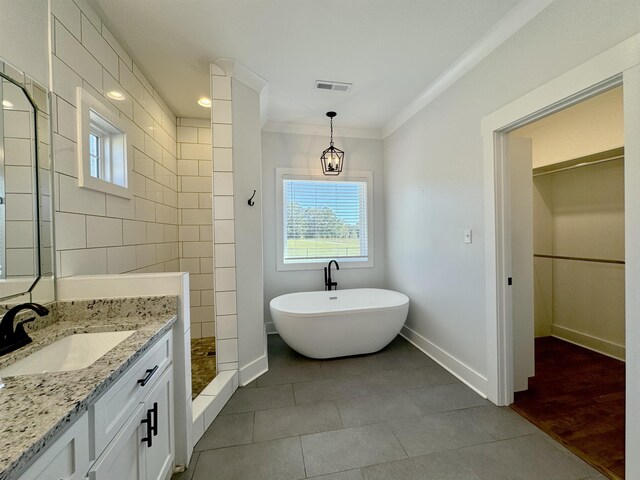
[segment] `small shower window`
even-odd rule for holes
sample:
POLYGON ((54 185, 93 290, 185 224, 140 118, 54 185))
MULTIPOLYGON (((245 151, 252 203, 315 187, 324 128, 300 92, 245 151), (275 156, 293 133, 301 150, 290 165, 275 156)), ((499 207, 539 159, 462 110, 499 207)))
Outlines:
POLYGON ((334 258, 351 266, 371 266, 370 221, 371 175, 369 171, 361 175, 344 177, 339 180, 327 180, 323 177, 281 173, 278 177, 281 192, 278 196, 282 203, 280 210, 279 270, 316 268, 334 258))
POLYGON ((79 86, 77 92, 77 118, 79 127, 78 158, 78 183, 80 187, 100 191, 108 194, 132 199, 132 191, 130 181, 132 167, 131 163, 132 159, 129 152, 130 146, 126 129, 126 124, 117 112, 111 110, 106 104, 105 100, 94 96, 79 86))

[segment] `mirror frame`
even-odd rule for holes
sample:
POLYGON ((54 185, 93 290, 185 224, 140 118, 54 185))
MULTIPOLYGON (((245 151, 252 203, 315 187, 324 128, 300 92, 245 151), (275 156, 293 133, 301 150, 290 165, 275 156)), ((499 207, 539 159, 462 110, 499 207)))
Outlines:
MULTIPOLYGON (((19 88, 26 97, 33 109, 33 126, 34 130, 33 142, 35 143, 34 154, 34 168, 36 204, 34 222, 36 226, 34 238, 36 251, 36 262, 33 281, 28 290, 0 297, 0 302, 5 302, 13 298, 29 294, 30 296, 41 278, 42 278, 41 225, 40 185, 39 172, 40 156, 38 126, 38 118, 40 110, 24 84, 4 73, 0 71, 0 79, 6 80, 19 88)), ((0 58, 0 63, 13 69, 15 68, 0 58)), ((45 86, 47 101, 50 105, 50 93, 45 86)), ((51 129, 51 112, 45 112, 49 119, 49 129, 51 129)), ((33 83, 34 81, 23 72, 17 69, 26 78, 28 77, 33 83)))

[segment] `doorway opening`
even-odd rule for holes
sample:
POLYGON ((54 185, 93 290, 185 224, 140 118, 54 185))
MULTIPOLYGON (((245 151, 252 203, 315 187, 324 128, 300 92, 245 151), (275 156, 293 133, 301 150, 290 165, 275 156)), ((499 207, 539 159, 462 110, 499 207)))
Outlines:
POLYGON ((176 122, 178 132, 176 140, 177 189, 178 191, 176 200, 178 225, 177 229, 171 232, 177 239, 180 259, 180 270, 190 272, 189 290, 190 322, 190 353, 192 400, 196 399, 210 384, 216 376, 217 370, 216 327, 214 305, 215 298, 213 256, 214 249, 211 184, 213 165, 211 160, 212 142, 212 128, 210 119, 177 117, 176 122))
POLYGON ((508 249, 513 283, 509 294, 512 331, 514 409, 610 478, 624 478, 625 418, 625 215, 624 177, 624 124, 622 87, 618 86, 538 120, 508 132, 506 139, 509 232, 508 249))

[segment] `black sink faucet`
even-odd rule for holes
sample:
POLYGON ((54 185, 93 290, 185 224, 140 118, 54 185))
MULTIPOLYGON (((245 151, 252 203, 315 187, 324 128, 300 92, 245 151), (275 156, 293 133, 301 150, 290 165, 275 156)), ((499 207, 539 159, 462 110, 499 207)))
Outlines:
POLYGON ((28 318, 17 323, 14 331, 14 321, 17 314, 24 310, 32 310, 40 316, 45 316, 50 312, 47 308, 41 305, 34 303, 23 303, 15 306, 6 312, 0 321, 0 356, 9 353, 31 342, 32 341, 24 329, 24 324, 34 321, 35 317, 28 318))
POLYGON ((337 282, 333 282, 331 276, 331 265, 335 263, 336 270, 340 269, 337 260, 332 260, 328 263, 328 267, 324 267, 325 289, 330 291, 337 289, 337 282))

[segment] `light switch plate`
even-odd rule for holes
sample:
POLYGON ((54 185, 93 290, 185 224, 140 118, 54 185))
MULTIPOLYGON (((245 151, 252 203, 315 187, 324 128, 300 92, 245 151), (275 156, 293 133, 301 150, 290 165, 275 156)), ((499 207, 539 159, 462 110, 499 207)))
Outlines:
POLYGON ((468 244, 472 243, 472 230, 470 229, 465 229, 464 234, 464 242, 468 244))

